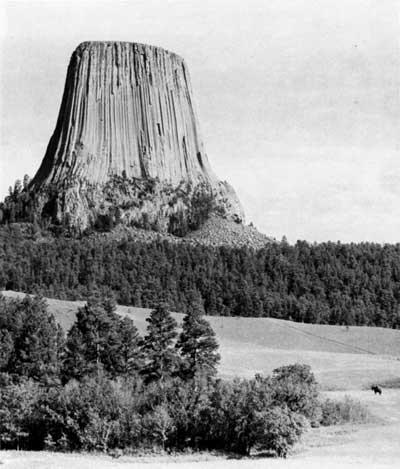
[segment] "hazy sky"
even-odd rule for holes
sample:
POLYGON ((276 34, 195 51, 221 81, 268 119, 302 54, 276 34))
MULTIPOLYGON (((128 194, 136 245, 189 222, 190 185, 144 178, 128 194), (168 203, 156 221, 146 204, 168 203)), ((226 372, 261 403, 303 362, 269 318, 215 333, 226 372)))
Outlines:
POLYGON ((0 76, 1 80, 0 119, 0 196, 4 197, 10 184, 27 173, 33 176, 40 163, 56 123, 69 59, 74 48, 83 40, 119 40, 149 43, 167 48, 183 56, 189 67, 202 131, 209 159, 215 172, 234 186, 244 206, 248 221, 253 221, 260 230, 279 239, 285 234, 291 242, 301 239, 317 240, 400 242, 400 55, 399 34, 400 0, 341 0, 153 1, 149 0, 122 2, 54 1, 48 2, 0 2, 0 76))

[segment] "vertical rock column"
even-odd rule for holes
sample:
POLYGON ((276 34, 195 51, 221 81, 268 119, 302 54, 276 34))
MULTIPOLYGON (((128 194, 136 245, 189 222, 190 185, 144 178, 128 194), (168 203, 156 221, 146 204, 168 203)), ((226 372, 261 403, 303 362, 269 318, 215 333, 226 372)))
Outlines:
POLYGON ((183 180, 217 182, 210 169, 199 132, 187 67, 181 57, 163 49, 142 44, 113 42, 84 42, 74 51, 69 65, 63 98, 56 128, 48 147, 45 157, 33 183, 36 187, 44 183, 57 183, 74 177, 96 183, 103 183, 113 174, 125 174, 129 177, 144 178, 158 178, 162 181, 177 183, 183 180))
POLYGON ((200 189, 212 194, 219 212, 238 221, 244 219, 241 207, 231 186, 217 180, 209 165, 200 134, 187 67, 181 57, 164 49, 142 44, 119 42, 84 42, 74 51, 69 64, 63 97, 55 130, 51 138, 43 161, 29 188, 37 197, 36 209, 40 216, 50 216, 56 221, 83 229, 92 224, 99 217, 119 210, 119 220, 138 225, 144 214, 155 225, 169 229, 171 219, 193 210, 193 194, 200 189), (125 188, 109 189, 117 176, 125 181, 125 188), (143 194, 150 186, 150 192, 144 202, 143 194))

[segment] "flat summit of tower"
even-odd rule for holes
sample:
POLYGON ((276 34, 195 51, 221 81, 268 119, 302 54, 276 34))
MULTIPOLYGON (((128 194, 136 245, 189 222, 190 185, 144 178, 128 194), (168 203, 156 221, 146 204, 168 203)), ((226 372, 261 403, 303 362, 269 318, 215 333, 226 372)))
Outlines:
POLYGON ((183 57, 176 53, 165 48, 160 46, 147 44, 138 42, 127 41, 109 40, 105 41, 91 40, 86 41, 82 41, 76 48, 74 52, 77 53, 94 48, 99 47, 129 47, 141 49, 148 48, 161 51, 170 55, 172 55, 178 58, 182 61, 184 61, 183 57))

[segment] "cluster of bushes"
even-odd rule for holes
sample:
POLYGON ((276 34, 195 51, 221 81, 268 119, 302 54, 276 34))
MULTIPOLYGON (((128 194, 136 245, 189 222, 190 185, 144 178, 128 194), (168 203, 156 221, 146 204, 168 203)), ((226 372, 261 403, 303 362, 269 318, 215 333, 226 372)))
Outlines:
POLYGON ((148 243, 126 239, 116 240, 109 237, 91 236, 78 239, 74 238, 45 236, 26 225, 0 226, 0 289, 22 291, 32 293, 40 292, 46 296, 63 299, 86 300, 92 292, 112 291, 119 304, 152 307, 160 301, 166 301, 172 310, 185 312, 193 290, 201 297, 206 313, 212 315, 272 317, 310 323, 381 326, 400 328, 400 245, 382 245, 368 243, 344 245, 337 243, 309 244, 301 241, 293 246, 283 243, 272 243, 257 251, 248 248, 212 247, 183 243, 176 245, 159 239, 148 243))
POLYGON ((345 396, 343 401, 328 399, 324 400, 321 404, 321 414, 320 423, 324 426, 337 425, 347 423, 365 423, 371 420, 372 416, 367 407, 360 402, 351 398, 350 396, 345 396))
POLYGON ((121 451, 128 452, 169 450, 182 451, 187 449, 198 450, 212 450, 247 455, 252 451, 264 451, 279 456, 285 456, 290 448, 310 425, 306 415, 291 409, 290 403, 280 401, 274 392, 275 378, 256 378, 251 380, 215 381, 197 378, 185 381, 176 377, 163 381, 156 381, 146 384, 138 377, 111 379, 102 373, 91 377, 87 376, 80 381, 72 380, 62 386, 44 387, 31 380, 22 380, 17 383, 3 384, 0 391, 0 440, 2 448, 39 449, 50 449, 62 451, 121 451))
POLYGON ((131 452, 161 450, 215 450, 246 455, 253 451, 262 451, 283 457, 309 425, 320 423, 321 414, 316 380, 308 366, 297 364, 276 369, 271 377, 225 381, 217 378, 218 346, 214 333, 203 317, 198 303, 194 299, 179 334, 174 319, 163 305, 157 306, 149 316, 146 336, 141 337, 130 318, 116 315, 113 301, 108 299, 92 300, 78 310, 76 321, 65 338, 40 297, 11 300, 0 297, 0 443, 2 448, 116 451, 131 452))

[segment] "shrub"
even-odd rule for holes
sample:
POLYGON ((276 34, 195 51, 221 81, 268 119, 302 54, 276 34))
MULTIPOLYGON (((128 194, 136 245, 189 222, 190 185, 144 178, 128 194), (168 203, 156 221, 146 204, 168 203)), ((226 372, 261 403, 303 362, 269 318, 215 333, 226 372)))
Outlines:
POLYGON ((311 371, 311 367, 306 364, 295 364, 278 368, 273 371, 272 381, 273 389, 273 399, 276 405, 286 404, 291 411, 302 415, 309 419, 313 424, 317 423, 320 417, 319 412, 319 398, 318 386, 314 375, 311 371))
POLYGON ((254 448, 260 451, 266 451, 280 457, 286 457, 288 451, 298 440, 303 432, 308 428, 309 424, 306 418, 302 415, 291 411, 285 407, 273 407, 267 410, 256 414, 255 428, 256 426, 254 448))
POLYGON ((272 402, 270 380, 258 376, 252 380, 241 380, 237 379, 232 382, 218 381, 211 391, 209 408, 204 412, 207 417, 208 425, 206 440, 208 447, 247 455, 256 444, 259 427, 259 413, 267 411, 272 402))
POLYGON ((31 380, 23 380, 18 384, 8 384, 0 387, 0 447, 10 449, 14 448, 19 449, 30 449, 35 448, 35 441, 37 436, 34 430, 34 409, 41 392, 38 384, 31 380))
POLYGON ((86 378, 81 382, 71 381, 60 390, 56 392, 51 392, 41 401, 38 411, 43 427, 46 427, 46 440, 53 442, 55 449, 108 451, 115 448, 126 448, 134 446, 139 437, 141 429, 134 399, 135 392, 130 386, 128 382, 123 383, 108 380, 103 374, 95 378, 86 378))
POLYGON ((217 450, 247 455, 253 450, 266 451, 282 458, 307 427, 307 419, 302 415, 291 410, 285 403, 277 405, 273 400, 273 384, 271 379, 258 376, 251 380, 217 381, 205 375, 186 382, 176 377, 144 384, 139 378, 111 380, 101 373, 97 376, 83 378, 80 382, 72 380, 65 385, 45 389, 31 381, 17 385, 8 383, 0 391, 0 442, 8 448, 41 449, 45 448, 62 451, 136 451, 142 449, 167 449, 180 450, 191 448, 198 450, 217 450))
POLYGON ((371 415, 367 407, 360 402, 355 400, 348 396, 345 396, 343 401, 328 399, 324 400, 321 405, 321 417, 320 424, 326 426, 347 423, 365 423, 369 421, 371 417, 371 415))
POLYGON ((175 427, 174 420, 170 415, 166 404, 158 406, 151 412, 143 416, 142 425, 143 436, 144 441, 148 442, 151 446, 160 447, 165 451, 167 442, 171 435, 175 427))

